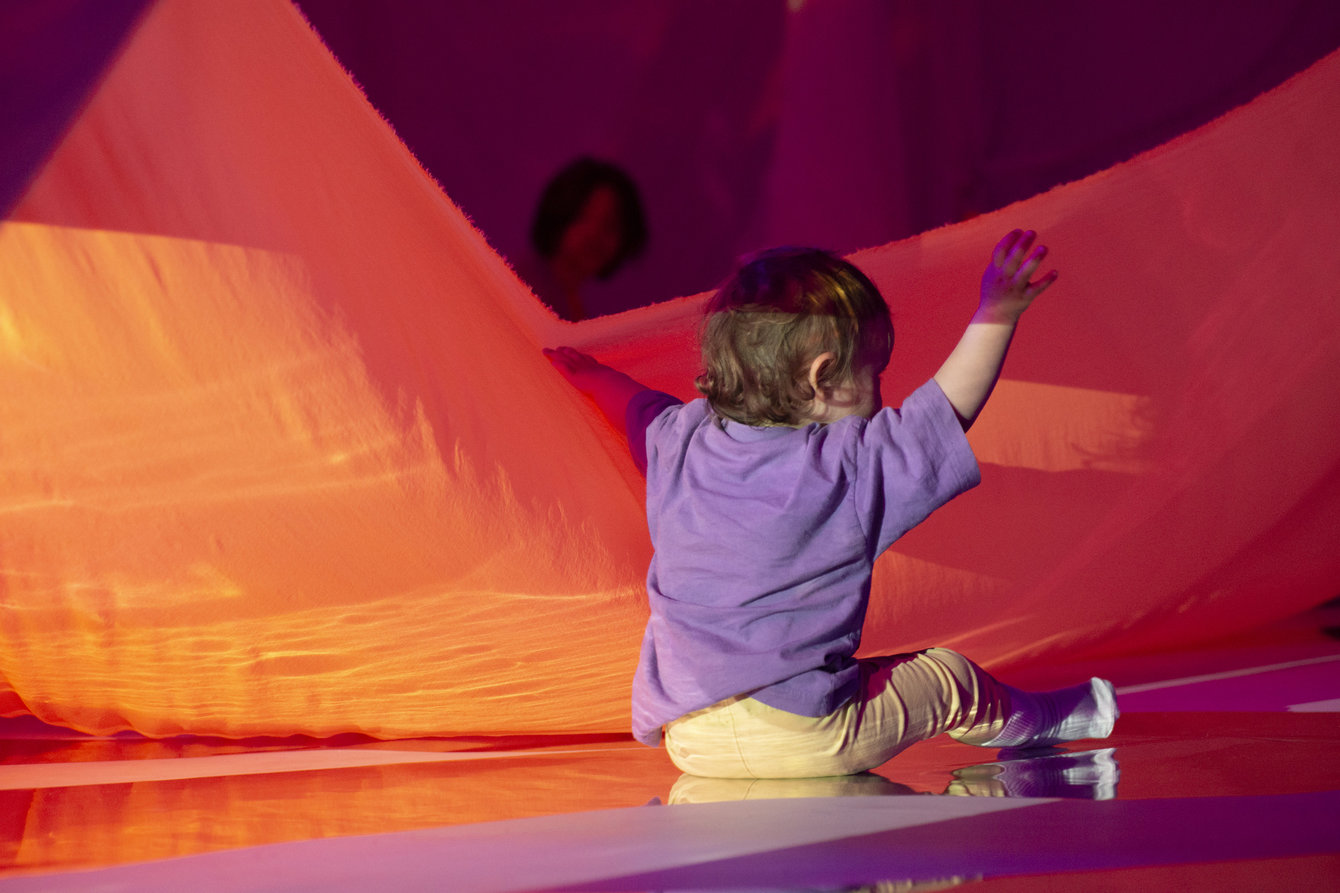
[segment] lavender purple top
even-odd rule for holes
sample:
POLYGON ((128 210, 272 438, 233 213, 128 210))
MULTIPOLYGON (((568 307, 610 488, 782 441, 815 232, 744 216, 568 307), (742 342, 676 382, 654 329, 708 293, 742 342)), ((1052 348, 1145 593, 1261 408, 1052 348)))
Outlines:
POLYGON ((753 427, 727 421, 719 426, 704 399, 685 404, 668 395, 644 390, 628 407, 628 432, 634 456, 647 469, 647 512, 654 553, 647 579, 650 613, 633 687, 632 733, 643 743, 657 745, 663 724, 729 697, 746 694, 772 707, 806 716, 827 716, 853 696, 858 686, 857 650, 868 601, 873 561, 902 535, 950 499, 980 482, 979 470, 954 411, 933 380, 912 393, 901 409, 883 409, 870 420, 853 416, 826 426, 813 424, 803 428, 753 427))

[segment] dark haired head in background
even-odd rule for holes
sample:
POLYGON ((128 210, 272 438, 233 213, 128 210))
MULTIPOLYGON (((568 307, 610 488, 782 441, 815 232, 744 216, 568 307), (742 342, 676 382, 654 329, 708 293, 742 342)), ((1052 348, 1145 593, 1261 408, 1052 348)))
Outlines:
POLYGON ((586 156, 566 165, 548 184, 542 193, 531 229, 531 243, 546 269, 528 278, 536 293, 564 319, 579 320, 586 316, 580 288, 585 281, 609 278, 621 265, 644 250, 649 234, 637 186, 619 166, 586 156))

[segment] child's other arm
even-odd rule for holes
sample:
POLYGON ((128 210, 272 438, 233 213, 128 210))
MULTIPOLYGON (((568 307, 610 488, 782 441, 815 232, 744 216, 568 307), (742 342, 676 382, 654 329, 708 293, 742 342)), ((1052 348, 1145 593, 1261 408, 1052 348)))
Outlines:
POLYGON ((633 397, 647 388, 630 377, 570 347, 563 346, 542 351, 559 372, 577 389, 591 398, 601 412, 619 432, 626 434, 628 406, 633 397))
POLYGON ((1036 233, 1015 230, 1004 237, 997 245, 982 278, 979 306, 960 341, 934 377, 958 415, 964 430, 968 430, 982 409, 998 378, 1019 318, 1035 298, 1056 280, 1058 274, 1053 270, 1035 282, 1029 282, 1047 253, 1045 246, 1039 245, 1029 253, 1036 233))

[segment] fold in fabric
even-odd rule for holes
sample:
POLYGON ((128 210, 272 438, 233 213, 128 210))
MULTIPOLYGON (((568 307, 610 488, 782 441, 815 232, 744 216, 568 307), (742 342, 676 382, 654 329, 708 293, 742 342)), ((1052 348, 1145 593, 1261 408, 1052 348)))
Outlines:
MULTIPOLYGON (((642 585, 649 554, 638 475, 619 438, 550 368, 538 348, 570 342, 660 389, 691 397, 700 295, 573 326, 547 313, 421 169, 290 5, 258 1, 239 7, 164 1, 151 8, 81 115, 0 230, 0 568, 0 709, 87 731, 242 736, 359 732, 388 737, 436 734, 621 731, 645 610, 642 585)), ((998 235, 1018 225, 1042 231, 1063 278, 1025 318, 997 392, 970 436, 985 482, 904 538, 879 564, 864 646, 868 654, 944 644, 997 669, 1177 645, 1249 629, 1332 597, 1338 574, 1336 381, 1340 380, 1336 140, 1340 132, 1340 56, 1332 56, 1248 106, 1134 161, 984 217, 855 255, 892 303, 899 341, 883 392, 898 401, 935 371, 971 313, 980 268, 998 235)))

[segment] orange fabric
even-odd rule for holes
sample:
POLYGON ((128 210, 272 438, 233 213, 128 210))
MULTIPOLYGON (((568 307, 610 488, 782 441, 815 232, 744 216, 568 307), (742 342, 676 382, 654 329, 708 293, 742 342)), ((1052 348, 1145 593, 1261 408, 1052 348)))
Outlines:
MULTIPOLYGON (((538 347, 571 342, 655 386, 690 396, 698 297, 570 326, 548 315, 416 164, 289 5, 256 1, 243 8, 165 0, 152 9, 85 112, 0 232, 0 450, 0 567, 0 708, 84 730, 243 735, 360 731, 382 736, 626 729, 627 691, 643 623, 642 579, 649 552, 636 475, 617 436, 549 368, 538 347)), ((988 216, 857 255, 893 304, 899 344, 883 391, 896 400, 933 372, 967 321, 981 265, 999 233, 1019 224, 1042 230, 1064 277, 1026 318, 997 394, 970 437, 985 466, 983 486, 916 529, 880 564, 866 638, 867 653, 944 644, 993 667, 1168 645, 1251 627, 1335 595, 1338 434, 1333 414, 1340 363, 1335 210, 1340 200, 1332 146, 1340 125, 1340 56, 1334 56, 1242 110, 1133 162, 988 216)))

